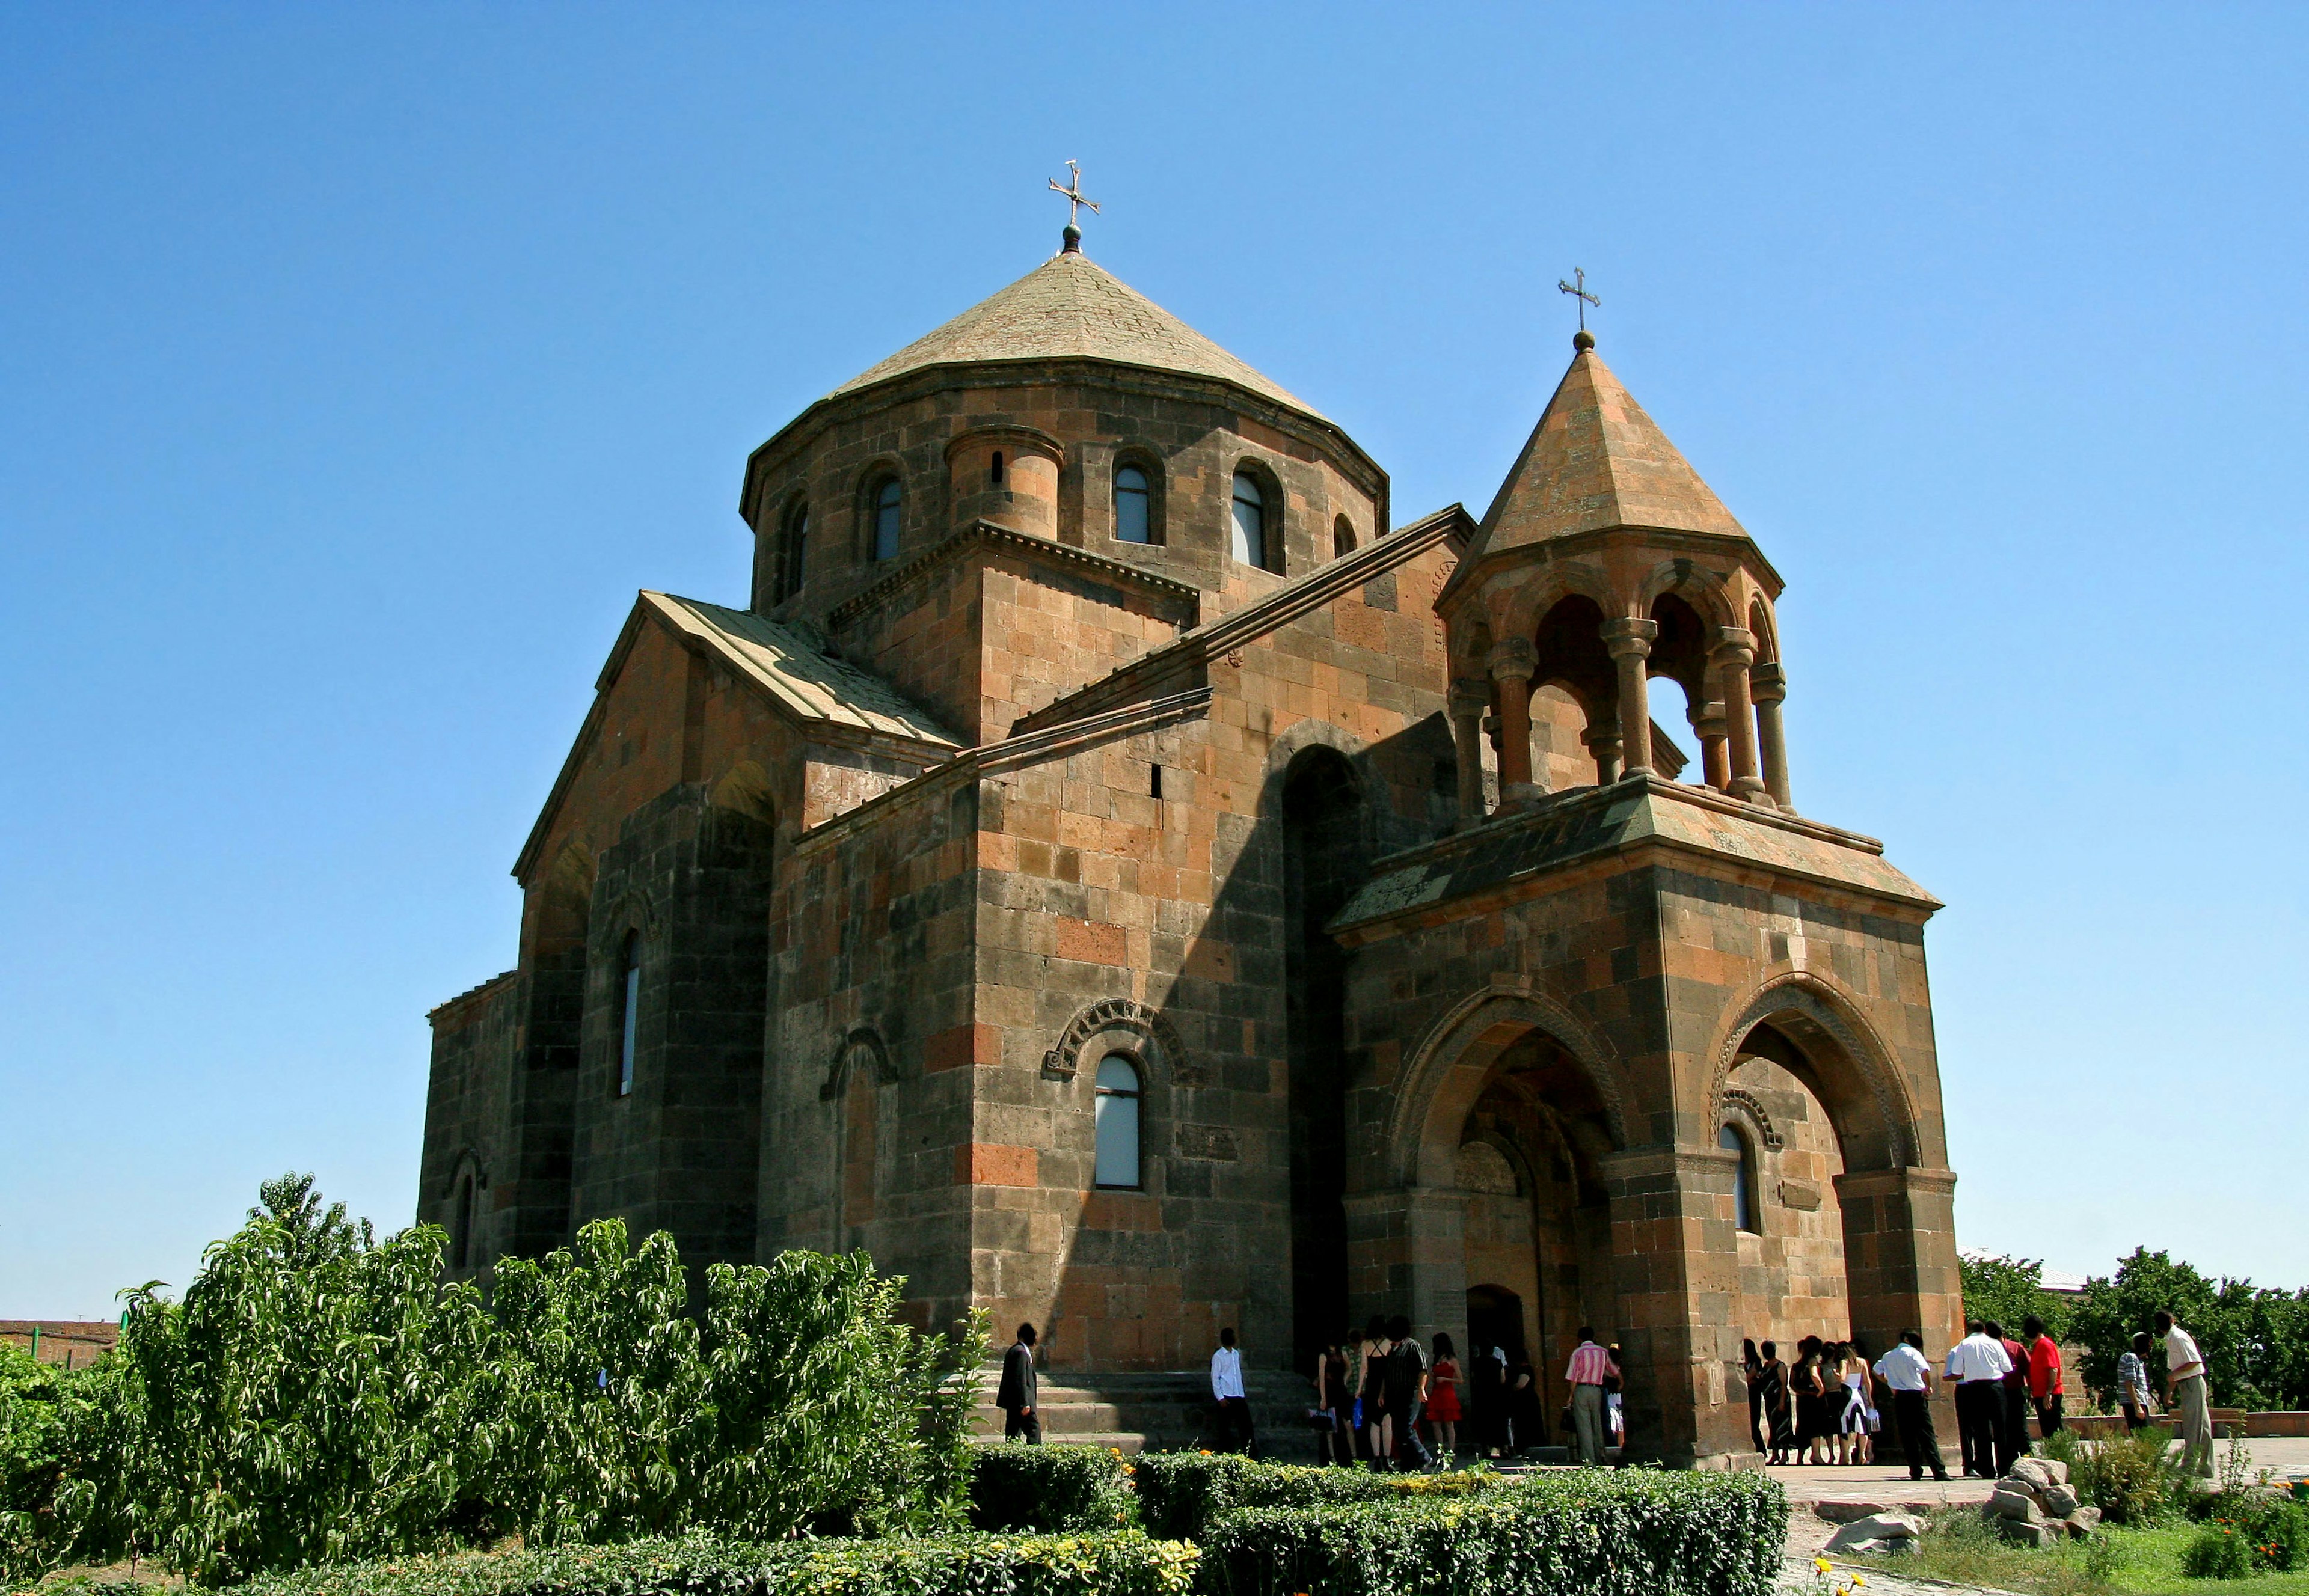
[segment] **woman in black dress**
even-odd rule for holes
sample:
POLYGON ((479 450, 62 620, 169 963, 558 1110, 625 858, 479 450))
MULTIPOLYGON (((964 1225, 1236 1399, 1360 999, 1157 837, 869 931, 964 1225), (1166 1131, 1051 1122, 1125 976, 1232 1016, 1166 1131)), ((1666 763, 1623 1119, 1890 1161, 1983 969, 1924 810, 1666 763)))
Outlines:
POLYGON ((1751 1439, 1757 1453, 1768 1453, 1769 1447, 1763 1422, 1762 1360, 1754 1339, 1743 1339, 1743 1372, 1746 1386, 1751 1439))
POLYGON ((1794 1444, 1787 1367, 1777 1358, 1777 1342, 1768 1340, 1761 1343, 1758 1385, 1761 1393, 1761 1405, 1768 1429, 1769 1446, 1769 1465, 1786 1465, 1789 1461, 1789 1454, 1794 1444))
POLYGON ((1799 1359, 1790 1376, 1795 1407, 1795 1445, 1806 1462, 1816 1464, 1829 1461, 1819 1455, 1837 1430, 1826 1397, 1826 1385, 1821 1367, 1822 1344, 1819 1338, 1807 1335, 1798 1343, 1799 1359))

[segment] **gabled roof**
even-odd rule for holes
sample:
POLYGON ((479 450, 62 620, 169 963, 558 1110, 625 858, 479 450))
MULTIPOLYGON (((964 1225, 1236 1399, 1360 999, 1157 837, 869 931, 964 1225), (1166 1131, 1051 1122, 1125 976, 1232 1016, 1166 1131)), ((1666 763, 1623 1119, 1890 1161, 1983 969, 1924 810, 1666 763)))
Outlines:
POLYGON ((966 745, 882 678, 823 653, 794 629, 745 611, 644 590, 597 678, 595 699, 512 870, 524 883, 559 807, 573 785, 587 751, 600 734, 610 692, 646 623, 660 625, 691 649, 705 651, 724 663, 810 737, 832 743, 864 746, 928 766, 943 763, 966 745))
MULTIPOLYGON (((639 601, 680 634, 708 643, 742 677, 762 690, 792 718, 959 750, 964 744, 884 679, 820 651, 796 631, 756 614, 645 590, 639 601)), ((618 657, 614 655, 603 684, 613 674, 618 657)))
POLYGON ((1623 526, 1745 537, 1744 531, 1590 346, 1579 349, 1486 514, 1463 570, 1489 555, 1591 531, 1623 526))
POLYGON ((1327 417, 1075 251, 1061 254, 835 390, 829 399, 923 368, 945 365, 1081 358, 1217 379, 1322 420, 1327 417))

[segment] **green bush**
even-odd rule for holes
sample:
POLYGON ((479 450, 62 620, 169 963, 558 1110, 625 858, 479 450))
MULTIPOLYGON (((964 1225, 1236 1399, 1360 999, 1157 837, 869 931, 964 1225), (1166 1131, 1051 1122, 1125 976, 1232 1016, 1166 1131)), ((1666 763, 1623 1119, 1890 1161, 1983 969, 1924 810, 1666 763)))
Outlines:
POLYGON ((1105 1446, 1004 1445, 976 1447, 973 1463, 970 1511, 971 1528, 982 1531, 1029 1531, 1050 1532, 1108 1531, 1135 1523, 1137 1515, 1129 1467, 1120 1451, 1105 1446))
POLYGON ((662 1232, 630 1249, 620 1222, 588 1224, 568 1250, 497 1264, 493 1312, 471 1287, 440 1283, 444 1232, 423 1226, 382 1240, 313 1196, 309 1177, 271 1182, 241 1232, 212 1246, 180 1303, 135 1290, 117 1351, 44 1405, 0 1398, 0 1460, 22 1460, 0 1479, 0 1578, 141 1552, 203 1583, 227 1583, 262 1571, 437 1549, 517 1531, 532 1544, 739 1528, 753 1535, 930 1533, 962 1529, 967 1514, 970 1417, 985 1327, 933 1339, 912 1333, 898 1318, 900 1281, 878 1275, 869 1257, 786 1253, 768 1265, 707 1271, 703 1320, 691 1315, 681 1263, 662 1232))
POLYGON ((1250 1508, 1311 1506, 1374 1501, 1449 1499, 1499 1488, 1507 1478, 1480 1468, 1430 1475, 1382 1473, 1360 1467, 1349 1469, 1261 1463, 1234 1454, 1173 1453, 1141 1455, 1135 1468, 1141 1521, 1151 1533, 1166 1538, 1200 1540, 1211 1522, 1227 1512, 1250 1508))
POLYGON ((2155 1523, 2170 1513, 2176 1500, 2186 1494, 2163 1433, 2151 1428, 2126 1436, 2083 1442, 2071 1430, 2057 1431, 2042 1445, 2043 1454, 2068 1464, 2071 1481, 2083 1502, 2099 1508, 2108 1522, 2137 1528, 2155 1523))
POLYGON ((2246 1577, 2252 1572, 2252 1555, 2247 1542, 2229 1521, 2220 1520, 2203 1523, 2184 1549, 2182 1558, 2183 1573, 2192 1578, 2235 1579, 2246 1577))
POLYGON ((1551 1596, 1575 1590, 1586 1596, 1766 1596, 1780 1570, 1788 1508, 1780 1484, 1764 1475, 1582 1471, 1528 1479, 1468 1496, 1237 1510, 1220 1516, 1206 1531, 1200 1587, 1208 1596, 1374 1596, 1395 1592, 1449 1592, 1454 1596, 1551 1596))
POLYGON ((812 1540, 771 1543, 735 1541, 705 1535, 635 1540, 610 1547, 570 1547, 371 1561, 260 1577, 243 1588, 247 1596, 1184 1596, 1191 1590, 1198 1559, 1194 1547, 1154 1541, 1134 1530, 1077 1536, 956 1536, 927 1539, 812 1540))

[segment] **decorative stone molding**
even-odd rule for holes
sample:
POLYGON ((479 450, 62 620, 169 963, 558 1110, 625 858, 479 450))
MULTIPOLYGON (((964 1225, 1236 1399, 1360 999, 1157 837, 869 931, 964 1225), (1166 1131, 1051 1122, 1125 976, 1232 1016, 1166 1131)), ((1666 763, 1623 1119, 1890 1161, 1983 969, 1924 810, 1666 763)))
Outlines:
POLYGON ((819 1094, 822 1101, 835 1101, 846 1091, 852 1071, 862 1059, 878 1084, 893 1083, 897 1077, 886 1047, 878 1032, 869 1026, 851 1030, 838 1048, 826 1082, 822 1084, 819 1094))
POLYGON ((1818 1210, 1821 1205, 1821 1195, 1818 1188, 1810 1185, 1791 1181, 1782 1181, 1778 1187, 1779 1201, 1783 1206, 1794 1210, 1808 1212, 1818 1210))
POLYGON ((1770 1151, 1780 1151, 1784 1145, 1784 1140, 1759 1100, 1746 1091, 1734 1087, 1725 1087, 1720 1093, 1719 1120, 1725 1113, 1736 1110, 1751 1123, 1763 1147, 1770 1151))
POLYGON ((1103 999, 1083 1009, 1072 1019, 1042 1061, 1042 1074, 1045 1080, 1070 1081, 1077 1075, 1081 1050, 1094 1037, 1107 1031, 1127 1031, 1152 1041, 1174 1078, 1182 1083, 1184 1052, 1172 1025, 1157 1011, 1129 998, 1103 999))
POLYGON ((1487 669, 1494 679, 1527 680, 1537 669, 1536 646, 1527 638, 1512 637, 1494 644, 1486 660, 1487 669))
POLYGON ((1728 1077, 1740 1055, 1740 1046, 1755 1026, 1778 1013, 1797 1012, 1823 1030, 1842 1050, 1873 1100, 1888 1140, 1890 1162, 1896 1168, 1907 1166, 1917 1154, 1915 1111, 1887 1047, 1843 995, 1831 989, 1822 977, 1809 971, 1788 971, 1769 978, 1735 1013, 1719 1044, 1708 1103, 1711 1118, 1719 1120, 1729 1092, 1728 1077))

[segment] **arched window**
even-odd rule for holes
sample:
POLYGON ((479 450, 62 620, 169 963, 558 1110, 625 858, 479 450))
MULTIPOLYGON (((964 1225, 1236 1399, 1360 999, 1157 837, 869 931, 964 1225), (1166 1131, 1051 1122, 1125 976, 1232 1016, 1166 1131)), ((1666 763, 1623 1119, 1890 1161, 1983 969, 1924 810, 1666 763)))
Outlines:
POLYGON ((1752 1149, 1747 1135, 1735 1125, 1725 1123, 1719 1131, 1719 1148, 1737 1153, 1739 1159, 1735 1182, 1735 1221, 1738 1230, 1760 1234, 1760 1229, 1752 1149))
POLYGON ((1100 1064, 1095 1078, 1094 1131, 1094 1185, 1103 1188, 1137 1189, 1141 1185, 1140 1128, 1141 1083, 1137 1069, 1128 1057, 1111 1054, 1100 1064))
POLYGON ((896 477, 888 477, 880 481, 873 498, 873 533, 872 557, 877 561, 886 561, 895 557, 899 550, 901 487, 896 477))
POLYGON ((1335 521, 1334 536, 1334 557, 1343 556, 1353 552, 1356 547, 1356 538, 1353 523, 1343 514, 1335 521))
POLYGON ((1232 551, 1235 560, 1263 568, 1273 569, 1267 556, 1267 509, 1265 494, 1258 479, 1248 472, 1238 472, 1233 475, 1232 492, 1233 525, 1232 551))
POLYGON ((778 601, 792 597, 801 588, 806 571, 806 550, 809 514, 807 502, 797 502, 787 514, 781 539, 778 601))
POLYGON ((474 1206, 474 1175, 470 1169, 460 1178, 457 1187, 453 1225, 451 1265, 454 1269, 463 1270, 469 1266, 474 1206))
POLYGON ((637 1048, 637 1031, 641 983, 641 942, 637 932, 628 932, 623 942, 618 1030, 618 1096, 627 1096, 633 1091, 637 1048))
POLYGON ((1153 543, 1152 493, 1147 475, 1139 466, 1127 464, 1118 468, 1114 477, 1115 538, 1120 541, 1146 545, 1153 543))

